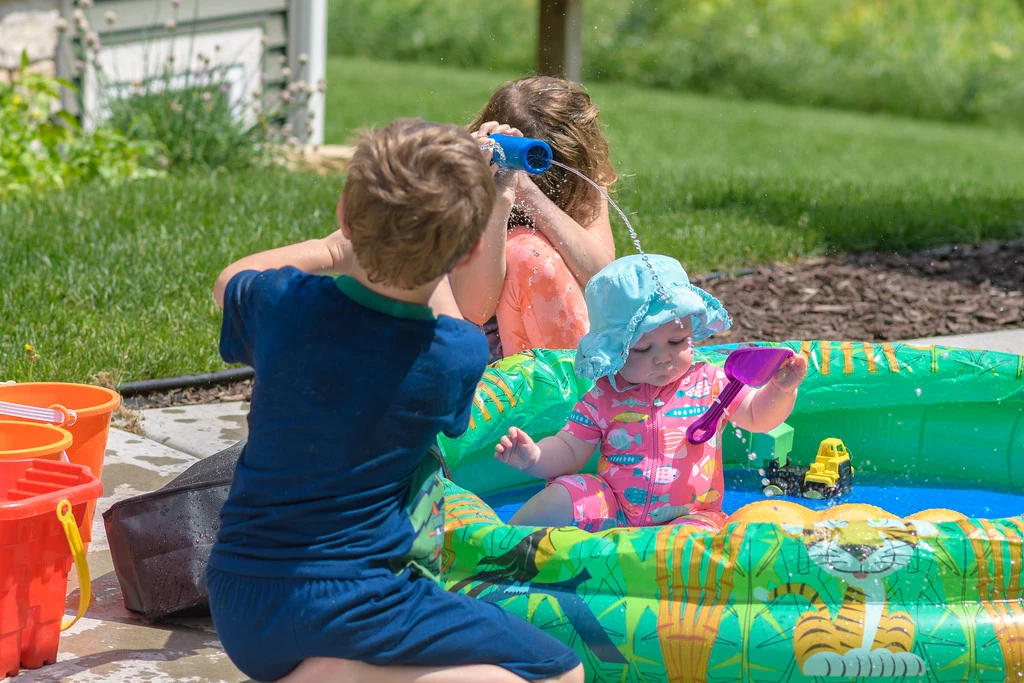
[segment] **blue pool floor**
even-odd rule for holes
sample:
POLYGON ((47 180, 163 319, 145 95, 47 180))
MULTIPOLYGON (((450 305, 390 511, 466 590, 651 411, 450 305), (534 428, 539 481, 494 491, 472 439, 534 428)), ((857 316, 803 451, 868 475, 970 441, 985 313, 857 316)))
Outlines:
MULTIPOLYGON (((894 480, 892 475, 859 472, 854 476, 853 491, 840 497, 828 500, 815 500, 784 496, 782 499, 798 503, 814 510, 822 510, 841 503, 865 503, 879 507, 901 518, 926 509, 937 508, 952 509, 971 517, 998 518, 1024 514, 1024 492, 1014 493, 972 488, 961 485, 954 486, 936 481, 921 481, 894 480)), ((767 498, 761 491, 761 476, 755 468, 726 470, 723 511, 730 514, 746 504, 767 498)), ((538 484, 496 494, 484 499, 506 523, 524 501, 543 487, 538 484)))

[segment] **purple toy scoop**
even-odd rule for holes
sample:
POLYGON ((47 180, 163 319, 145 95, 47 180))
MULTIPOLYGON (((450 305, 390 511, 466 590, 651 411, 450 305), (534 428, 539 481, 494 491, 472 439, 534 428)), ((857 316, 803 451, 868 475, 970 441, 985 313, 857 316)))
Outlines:
POLYGON ((729 382, 710 408, 687 429, 686 437, 691 443, 698 444, 706 442, 715 433, 717 423, 725 409, 730 405, 744 385, 757 388, 766 385, 786 360, 793 355, 793 351, 787 348, 763 347, 738 348, 731 352, 724 364, 724 370, 729 382))

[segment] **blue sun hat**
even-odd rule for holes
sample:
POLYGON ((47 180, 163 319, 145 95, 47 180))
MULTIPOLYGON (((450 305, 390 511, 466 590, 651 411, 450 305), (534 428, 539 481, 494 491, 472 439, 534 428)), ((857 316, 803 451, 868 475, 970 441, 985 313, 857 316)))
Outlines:
POLYGON ((637 254, 617 259, 593 276, 585 288, 585 295, 591 330, 579 341, 575 361, 575 370, 579 376, 595 380, 604 376, 613 376, 624 364, 629 350, 643 335, 674 319, 692 318, 694 341, 699 341, 731 327, 731 320, 726 310, 717 299, 702 289, 691 284, 685 271, 677 260, 666 256, 637 254))

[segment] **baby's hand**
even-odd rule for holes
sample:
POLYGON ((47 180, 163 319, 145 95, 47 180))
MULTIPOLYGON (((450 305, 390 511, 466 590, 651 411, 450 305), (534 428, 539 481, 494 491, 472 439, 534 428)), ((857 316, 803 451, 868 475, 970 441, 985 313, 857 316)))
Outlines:
POLYGON ((540 448, 527 433, 515 427, 511 427, 508 432, 495 446, 495 458, 504 463, 521 471, 527 471, 539 462, 541 452, 540 448))
POLYGON ((795 354, 784 362, 782 366, 776 372, 771 381, 778 388, 784 391, 792 392, 801 384, 807 373, 807 362, 803 355, 795 354))

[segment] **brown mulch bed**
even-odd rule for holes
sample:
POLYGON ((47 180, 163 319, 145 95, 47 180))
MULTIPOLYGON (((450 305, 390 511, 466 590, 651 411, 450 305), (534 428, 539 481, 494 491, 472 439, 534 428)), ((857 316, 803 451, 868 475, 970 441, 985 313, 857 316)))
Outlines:
POLYGON ((203 404, 249 400, 251 396, 252 380, 244 380, 223 385, 203 386, 163 391, 149 394, 124 397, 123 404, 130 409, 160 408, 173 406, 203 404))
MULTIPOLYGON (((977 333, 1024 326, 1024 240, 933 249, 913 254, 867 253, 778 264, 740 275, 694 277, 694 282, 719 297, 734 319, 734 328, 707 341, 712 344, 759 340, 817 339, 875 341, 887 341, 944 335, 977 333)), ((224 386, 200 387, 124 399, 128 408, 143 408, 249 399, 252 381, 243 381, 224 386)))
POLYGON ((809 260, 763 268, 751 274, 698 281, 723 302, 735 321, 731 331, 715 336, 709 343, 760 340, 813 339, 887 341, 944 335, 978 333, 1024 325, 1024 240, 937 249, 913 254, 868 253, 809 260))

